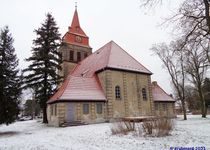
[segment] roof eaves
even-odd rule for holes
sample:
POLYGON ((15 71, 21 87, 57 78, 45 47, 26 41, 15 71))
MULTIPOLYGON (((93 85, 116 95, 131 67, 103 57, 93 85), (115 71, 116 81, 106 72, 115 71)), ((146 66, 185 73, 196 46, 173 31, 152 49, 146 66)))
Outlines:
POLYGON ((84 100, 78 99, 59 99, 49 102, 46 103, 49 104, 64 102, 105 102, 108 100, 106 99, 96 99, 98 100, 90 99, 82 99, 84 100))
POLYGON ((174 103, 176 101, 174 100, 152 100, 155 102, 169 102, 174 103))
POLYGON ((109 70, 122 71, 133 73, 144 74, 151 75, 154 73, 148 72, 149 73, 145 72, 137 71, 125 69, 116 68, 112 67, 105 67, 101 69, 100 69, 95 72, 96 74, 101 72, 105 70, 109 70))

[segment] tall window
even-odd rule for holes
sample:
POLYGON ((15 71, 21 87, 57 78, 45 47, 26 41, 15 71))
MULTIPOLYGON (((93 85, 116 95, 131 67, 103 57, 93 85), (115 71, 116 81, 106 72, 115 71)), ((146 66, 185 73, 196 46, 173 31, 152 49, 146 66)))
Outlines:
POLYGON ((77 52, 77 60, 78 62, 81 61, 81 52, 77 52))
POLYGON ((87 53, 84 53, 84 58, 85 58, 89 55, 87 53))
POLYGON ((121 99, 120 87, 118 86, 116 86, 115 89, 115 95, 116 99, 121 99))
POLYGON ((166 111, 166 104, 164 103, 162 104, 163 108, 163 111, 166 111))
POLYGON ((89 114, 89 104, 83 104, 83 114, 89 114))
POLYGON ((145 88, 142 88, 142 94, 143 100, 147 100, 147 93, 145 88))
POLYGON ((96 110, 97 114, 102 114, 102 103, 97 103, 96 106, 96 110))
POLYGON ((74 51, 70 51, 69 54, 69 60, 72 61, 74 60, 74 51))
POLYGON ((53 106, 52 104, 50 108, 52 109, 50 109, 51 111, 51 115, 53 115, 53 106))
POLYGON ((155 108, 156 112, 158 109, 158 105, 159 104, 155 103, 155 108))
POLYGON ((55 110, 54 111, 56 117, 57 115, 57 104, 55 104, 55 110))

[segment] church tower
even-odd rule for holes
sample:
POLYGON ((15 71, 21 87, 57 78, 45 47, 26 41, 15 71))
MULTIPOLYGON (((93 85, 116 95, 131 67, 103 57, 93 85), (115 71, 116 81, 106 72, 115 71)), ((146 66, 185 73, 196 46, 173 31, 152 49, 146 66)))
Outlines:
POLYGON ((59 50, 62 54, 62 65, 61 63, 62 70, 60 73, 64 78, 65 79, 68 74, 76 65, 78 63, 92 53, 92 49, 89 45, 89 38, 82 29, 80 25, 79 20, 77 9, 77 7, 76 7, 71 25, 68 29, 68 32, 63 36, 62 41, 61 48, 60 46, 59 50))

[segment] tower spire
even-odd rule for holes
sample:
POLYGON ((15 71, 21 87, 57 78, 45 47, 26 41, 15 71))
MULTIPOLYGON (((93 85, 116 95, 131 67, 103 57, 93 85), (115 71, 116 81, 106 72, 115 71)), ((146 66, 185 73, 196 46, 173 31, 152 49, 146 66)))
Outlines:
POLYGON ((77 0, 75 3, 75 11, 77 8, 77 0))
POLYGON ((80 26, 78 14, 77 10, 77 6, 75 4, 75 10, 73 18, 71 25, 72 28, 77 27, 79 27, 80 26))
POLYGON ((86 36, 85 32, 84 32, 80 26, 80 25, 77 9, 77 2, 75 2, 75 10, 72 21, 71 26, 69 28, 69 32, 76 33, 81 35, 86 36))
POLYGON ((64 41, 68 43, 72 43, 82 45, 89 47, 89 42, 88 37, 83 30, 80 25, 78 13, 77 8, 77 2, 75 2, 75 9, 73 17, 71 24, 71 26, 69 26, 68 31, 65 35, 64 34, 63 41, 64 41))

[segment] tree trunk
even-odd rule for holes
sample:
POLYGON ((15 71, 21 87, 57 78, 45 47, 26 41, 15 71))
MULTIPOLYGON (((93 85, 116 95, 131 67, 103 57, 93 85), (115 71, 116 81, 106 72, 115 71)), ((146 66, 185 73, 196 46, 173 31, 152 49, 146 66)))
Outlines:
POLYGON ((205 100, 202 100, 201 113, 202 111, 202 118, 206 118, 206 113, 207 113, 206 109, 205 100))
MULTIPOLYGON (((206 105, 205 108, 205 117, 207 115, 208 105, 206 105)), ((205 103, 206 103, 206 102, 205 101, 205 103)))
POLYGON ((187 120, 186 109, 184 100, 181 100, 182 106, 182 108, 184 120, 187 120))
POLYGON ((208 0, 203 0, 205 8, 205 16, 208 29, 208 34, 210 34, 210 19, 209 12, 210 14, 209 9, 209 4, 208 0))
POLYGON ((201 87, 201 85, 198 90, 200 99, 201 101, 201 108, 202 118, 206 118, 206 106, 203 94, 201 87))
POLYGON ((43 111, 43 123, 48 123, 47 116, 47 108, 48 107, 44 106, 43 111))

